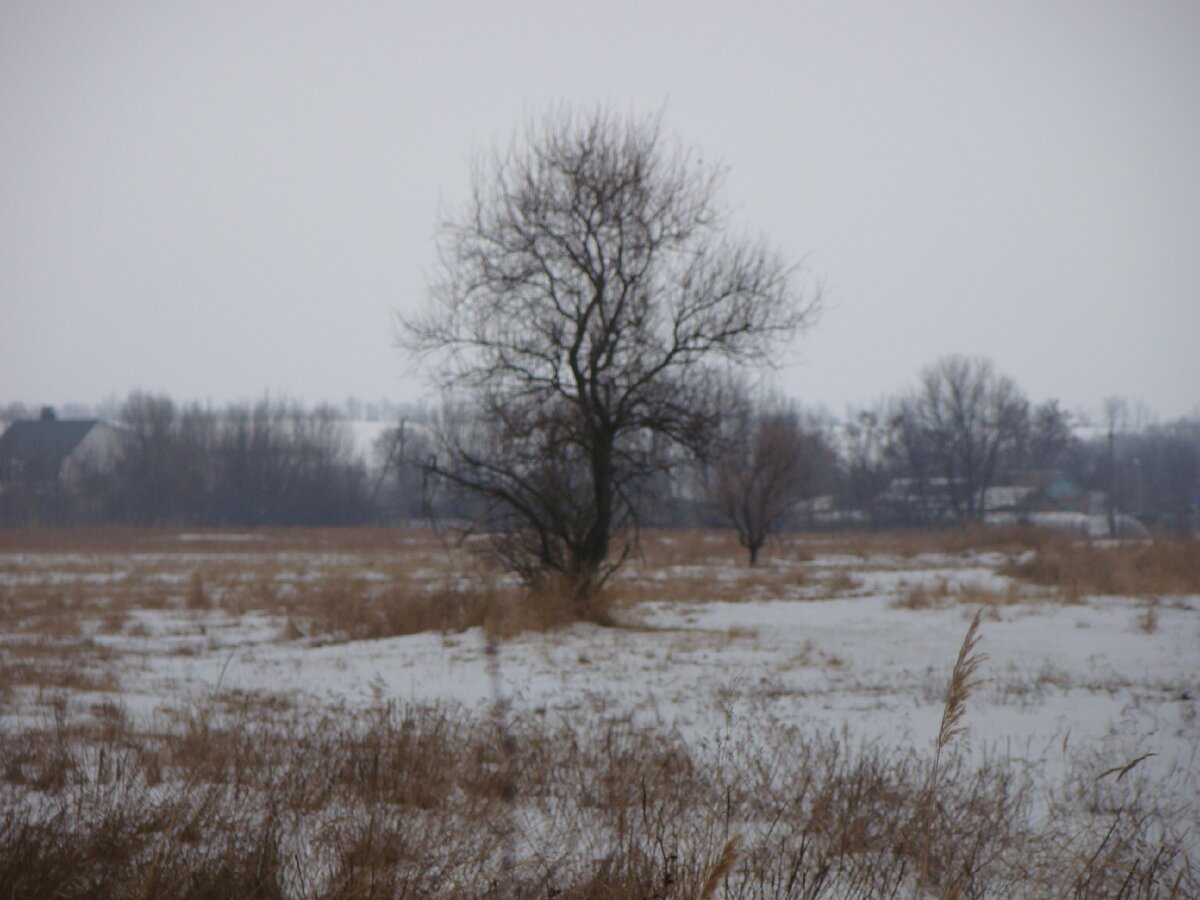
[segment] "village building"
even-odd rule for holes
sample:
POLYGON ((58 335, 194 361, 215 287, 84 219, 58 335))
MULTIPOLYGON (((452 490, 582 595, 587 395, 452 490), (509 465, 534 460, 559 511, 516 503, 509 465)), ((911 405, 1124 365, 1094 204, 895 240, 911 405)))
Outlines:
POLYGON ((0 521, 48 521, 58 517, 60 499, 82 488, 90 478, 102 477, 112 471, 122 450, 122 431, 97 419, 58 419, 52 407, 44 407, 39 418, 13 421, 0 437, 0 521))

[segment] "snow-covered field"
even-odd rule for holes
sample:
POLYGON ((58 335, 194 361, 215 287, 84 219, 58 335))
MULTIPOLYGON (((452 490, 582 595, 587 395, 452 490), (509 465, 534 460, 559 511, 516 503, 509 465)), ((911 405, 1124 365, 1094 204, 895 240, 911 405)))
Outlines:
MULTIPOLYGON (((895 605, 908 586, 932 581, 974 585, 998 581, 987 565, 934 559, 918 568, 877 571, 854 567, 864 586, 837 598, 648 602, 627 615, 630 627, 610 628, 581 624, 560 631, 520 635, 501 644, 499 663, 503 692, 514 706, 582 716, 627 713, 696 738, 723 729, 753 729, 758 718, 917 746, 933 744, 951 667, 974 608, 956 603, 942 609, 908 610, 895 605)), ((1197 746, 1200 693, 1200 598, 1191 597, 1155 606, 1153 630, 1146 630, 1147 604, 1130 598, 1097 598, 1072 606, 1035 600, 989 610, 981 628, 987 683, 973 698, 967 720, 975 746, 1051 758, 1080 746, 1106 755, 1114 763, 1151 751, 1159 756, 1146 769, 1200 771, 1197 746)), ((449 701, 481 707, 493 701, 484 634, 477 628, 458 634, 429 633, 339 643, 281 640, 285 620, 264 610, 237 615, 170 609, 136 610, 123 633, 93 635, 96 644, 116 653, 121 702, 137 714, 223 688, 286 694, 301 704, 369 705, 382 695, 400 701, 449 701)))
POLYGON ((560 722, 582 734, 615 721, 666 736, 705 760, 730 741, 753 743, 756 735, 805 734, 921 759, 932 757, 950 674, 971 618, 981 608, 982 683, 967 700, 963 735, 952 749, 969 767, 1000 760, 1027 775, 1041 797, 1106 778, 1140 758, 1124 779, 1196 861, 1200 829, 1200 595, 1071 596, 1003 574, 1032 550, 901 551, 829 538, 787 540, 751 570, 727 535, 662 533, 648 536, 646 555, 631 565, 614 587, 617 627, 584 624, 506 637, 493 654, 481 627, 348 639, 336 616, 405 591, 429 591, 451 580, 471 588, 492 577, 461 549, 412 532, 342 540, 332 535, 161 533, 143 544, 16 547, 0 553, 1 648, 0 727, 4 736, 40 733, 51 719, 83 721, 119 710, 137 729, 167 728, 172 716, 220 697, 253 698, 300 716, 356 715, 386 703, 451 709, 468 717, 560 722))

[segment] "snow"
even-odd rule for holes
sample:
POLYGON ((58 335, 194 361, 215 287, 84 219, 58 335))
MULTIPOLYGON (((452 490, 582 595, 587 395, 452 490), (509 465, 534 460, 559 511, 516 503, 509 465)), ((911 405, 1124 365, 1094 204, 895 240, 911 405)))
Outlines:
MULTIPOLYGON (((580 723, 615 718, 655 724, 700 744, 722 734, 748 734, 782 725, 927 753, 933 748, 949 674, 975 608, 950 598, 932 609, 908 609, 897 602, 916 585, 1006 592, 1011 582, 996 570, 1004 557, 922 555, 911 559, 822 555, 797 567, 810 574, 782 599, 765 597, 730 600, 652 600, 623 611, 621 628, 580 624, 548 633, 527 633, 503 642, 496 659, 503 696, 517 712, 536 712, 580 723), (844 595, 822 597, 815 576, 841 570, 857 585, 844 595)), ((1052 779, 1083 754, 1095 756, 1099 770, 1154 752, 1141 769, 1195 796, 1200 792, 1200 595, 1158 601, 1148 621, 1146 600, 1122 597, 1087 597, 1082 604, 1065 604, 1025 585, 1019 602, 986 608, 981 628, 985 684, 967 701, 968 753, 1028 760, 1052 779)), ((384 697, 400 703, 442 703, 481 709, 495 701, 486 637, 477 629, 347 642, 285 637, 286 620, 278 610, 228 611, 165 608, 133 610, 124 629, 90 637, 116 658, 121 701, 130 714, 147 715, 226 690, 282 694, 315 709, 366 707, 384 697)), ((111 560, 73 561, 69 574, 6 557, 2 565, 9 590, 38 578, 54 585, 125 578, 111 560)), ((293 584, 313 578, 331 564, 353 566, 374 584, 385 579, 349 555, 272 556, 284 565, 273 578, 293 584)), ((747 569, 733 565, 688 568, 688 575, 737 591, 747 569)), ((184 583, 197 553, 177 559, 176 581, 184 583)), ((651 570, 642 584, 658 585, 651 570)), ((152 576, 171 582, 170 570, 152 576)))
MULTIPOLYGON (((631 718, 675 730, 693 741, 730 729, 752 733, 758 725, 783 724, 920 749, 933 746, 946 682, 973 610, 965 607, 919 610, 897 608, 886 591, 860 597, 825 600, 646 604, 639 612, 640 626, 614 629, 581 624, 559 632, 523 635, 502 644, 498 662, 504 694, 514 707, 573 718, 631 718)), ((1138 625, 1142 604, 1128 599, 1094 599, 1085 606, 1038 604, 999 608, 982 623, 986 683, 967 705, 972 752, 1002 752, 1035 760, 1059 746, 1108 747, 1114 763, 1153 751, 1160 769, 1196 769, 1200 598, 1158 609, 1158 629, 1149 634, 1138 625)), ((454 635, 428 634, 324 645, 279 640, 283 622, 266 615, 240 617, 148 611, 141 616, 158 649, 120 673, 126 705, 146 711, 165 699, 224 689, 283 692, 316 706, 363 707, 383 696, 401 702, 444 702, 477 708, 494 701, 484 637, 477 629, 454 635)), ((940 572, 903 572, 909 584, 940 572)))
POLYGON ((182 533, 177 536, 177 540, 187 543, 202 542, 228 542, 235 543, 264 541, 265 537, 261 534, 253 533, 233 533, 209 532, 207 533, 182 533))

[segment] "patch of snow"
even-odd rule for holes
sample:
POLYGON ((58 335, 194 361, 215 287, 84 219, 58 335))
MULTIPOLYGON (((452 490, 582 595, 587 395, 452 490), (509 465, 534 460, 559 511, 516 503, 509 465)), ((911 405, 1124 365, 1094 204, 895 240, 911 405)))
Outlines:
POLYGON ((198 542, 226 542, 233 543, 265 541, 265 535, 254 533, 238 533, 211 532, 207 533, 184 533, 177 536, 177 540, 187 543, 198 542))

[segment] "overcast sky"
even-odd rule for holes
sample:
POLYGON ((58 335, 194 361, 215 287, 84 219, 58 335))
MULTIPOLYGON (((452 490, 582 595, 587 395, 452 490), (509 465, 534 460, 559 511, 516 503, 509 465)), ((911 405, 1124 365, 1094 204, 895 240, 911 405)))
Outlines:
POLYGON ((826 313, 798 345, 800 362, 779 375, 786 393, 837 412, 911 385, 921 367, 947 353, 986 354, 1036 400, 1059 397, 1069 409, 1094 408, 1110 393, 1142 399, 1164 418, 1200 412, 1200 4, 1108 2, 882 3, 346 3, 5 2, 0 10, 0 402, 93 402, 137 388, 219 403, 269 394, 304 400, 415 399, 428 390, 393 345, 392 315, 423 303, 439 210, 462 204, 473 156, 556 103, 607 105, 637 114, 663 110, 667 129, 730 169, 726 189, 742 228, 768 238, 825 282, 826 313))

